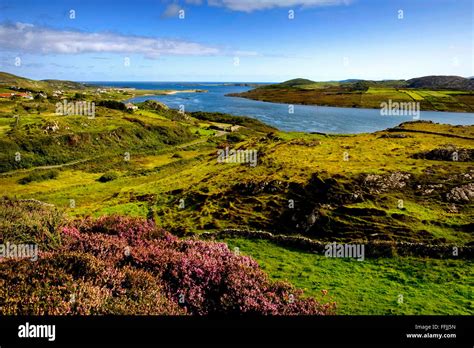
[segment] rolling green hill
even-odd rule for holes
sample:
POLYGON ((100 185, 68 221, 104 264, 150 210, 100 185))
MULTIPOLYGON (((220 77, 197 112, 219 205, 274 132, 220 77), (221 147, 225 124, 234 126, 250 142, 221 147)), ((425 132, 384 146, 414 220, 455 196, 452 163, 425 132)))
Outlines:
POLYGON ((381 103, 390 101, 395 102, 411 102, 420 103, 420 110, 428 110, 462 112, 474 112, 474 80, 455 76, 428 76, 409 80, 384 80, 380 81, 360 80, 353 80, 318 82, 299 78, 277 84, 267 85, 245 92, 228 94, 228 96, 239 97, 269 102, 310 105, 370 108, 380 108, 381 103))
POLYGON ((54 80, 43 80, 39 81, 25 78, 8 73, 4 72, 0 72, 0 88, 7 88, 14 87, 34 91, 45 91, 68 89, 78 90, 82 90, 86 88, 85 84, 70 81, 54 80))
POLYGON ((22 88, 30 90, 36 90, 34 91, 46 89, 49 87, 47 83, 43 81, 37 81, 21 77, 11 74, 4 72, 0 72, 0 87, 4 88, 15 87, 22 88))

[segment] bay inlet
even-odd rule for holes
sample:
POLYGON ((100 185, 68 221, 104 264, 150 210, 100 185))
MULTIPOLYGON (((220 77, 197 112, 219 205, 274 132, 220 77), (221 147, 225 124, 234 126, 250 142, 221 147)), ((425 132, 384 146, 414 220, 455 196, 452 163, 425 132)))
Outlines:
MULTIPOLYGON (((301 105, 295 105, 291 109, 288 104, 264 102, 241 98, 225 96, 230 93, 240 93, 255 87, 239 83, 187 82, 89 82, 87 83, 112 87, 127 87, 139 89, 157 89, 183 91, 175 94, 135 97, 126 102, 138 103, 150 99, 162 102, 171 108, 178 109, 183 105, 185 111, 190 112, 197 111, 218 112, 255 118, 284 131, 317 132, 341 134, 352 134, 373 132, 393 127, 403 122, 414 120, 412 116, 382 116, 379 109, 349 108, 301 105), (207 93, 201 93, 185 92, 194 89, 207 90, 207 93)), ((441 112, 433 111, 421 111, 419 120, 428 120, 438 123, 457 125, 474 125, 474 113, 441 112)))

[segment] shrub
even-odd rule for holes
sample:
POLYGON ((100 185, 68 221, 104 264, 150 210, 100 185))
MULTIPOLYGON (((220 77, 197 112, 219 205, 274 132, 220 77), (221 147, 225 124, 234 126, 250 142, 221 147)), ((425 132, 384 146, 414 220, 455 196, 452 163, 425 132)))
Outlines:
POLYGON ((57 178, 59 174, 59 170, 50 170, 43 172, 39 171, 35 171, 28 175, 18 180, 18 183, 23 185, 27 184, 31 182, 39 182, 43 181, 57 178))
POLYGON ((76 92, 73 97, 74 100, 85 100, 85 94, 76 92))
POLYGON ((240 142, 246 139, 245 138, 243 135, 239 134, 231 133, 226 136, 226 138, 229 142, 236 143, 240 142))
POLYGON ((165 297, 162 287, 150 273, 128 267, 118 270, 88 254, 65 253, 46 255, 37 262, 32 263, 24 260, 0 262, 0 277, 8 286, 0 286, 0 302, 4 304, 0 309, 0 313, 4 315, 53 315, 76 314, 82 315, 101 314, 138 314, 171 315, 184 314, 185 310, 165 297))
POLYGON ((105 173, 97 180, 100 182, 105 183, 103 182, 108 182, 116 179, 119 177, 118 173, 117 173, 113 171, 110 171, 105 173))
POLYGON ((41 250, 48 250, 58 248, 61 243, 60 227, 64 225, 66 222, 63 212, 51 205, 35 200, 12 200, 4 198, 0 200, 0 242, 8 241, 12 243, 33 243, 38 245, 41 250))
POLYGON ((305 298, 301 291, 286 283, 271 281, 254 260, 246 256, 236 255, 224 243, 208 242, 195 239, 181 239, 155 226, 153 222, 138 218, 118 216, 105 216, 95 220, 90 218, 68 223, 62 227, 62 244, 59 249, 41 253, 37 263, 26 260, 0 260, 0 314, 20 315, 101 314, 151 314, 165 315, 188 314, 203 315, 219 313, 226 314, 240 314, 245 313, 279 315, 314 314, 330 314, 334 312, 335 304, 322 304, 311 298, 305 298))
POLYGON ((184 307, 188 313, 201 315, 216 313, 250 313, 278 315, 313 314, 328 314, 334 311, 334 304, 321 304, 310 298, 304 298, 301 291, 286 283, 271 281, 254 260, 248 257, 234 254, 224 243, 209 242, 193 239, 180 239, 162 230, 156 228, 152 222, 136 218, 114 217, 103 217, 96 220, 87 219, 77 224, 64 228, 66 250, 74 250, 81 253, 90 253, 95 257, 116 267, 127 265, 143 271, 150 272, 163 287, 167 297, 184 307))
POLYGON ((124 103, 118 101, 112 100, 105 100, 97 102, 97 106, 102 106, 110 109, 114 109, 124 111, 126 110, 126 107, 124 103))

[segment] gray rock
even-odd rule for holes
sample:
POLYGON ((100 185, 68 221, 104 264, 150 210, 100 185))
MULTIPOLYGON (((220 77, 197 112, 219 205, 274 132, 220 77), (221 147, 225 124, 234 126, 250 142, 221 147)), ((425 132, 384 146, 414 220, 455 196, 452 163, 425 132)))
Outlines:
POLYGON ((411 178, 411 174, 406 173, 397 172, 386 175, 369 174, 364 178, 363 185, 366 188, 372 193, 380 193, 396 189, 401 189, 406 186, 406 182, 411 178))
POLYGON ((474 198, 474 183, 471 183, 457 187, 454 188, 446 194, 446 198, 449 202, 460 203, 467 203, 473 200, 474 198))

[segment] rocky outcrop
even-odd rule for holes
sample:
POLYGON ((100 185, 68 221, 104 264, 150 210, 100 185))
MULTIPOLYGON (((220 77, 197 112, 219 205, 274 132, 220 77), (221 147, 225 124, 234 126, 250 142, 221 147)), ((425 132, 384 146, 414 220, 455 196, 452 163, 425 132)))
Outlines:
POLYGON ((381 139, 388 138, 393 138, 397 139, 404 138, 411 138, 413 137, 405 134, 396 134, 384 133, 386 134, 382 134, 379 138, 383 138, 381 139))
POLYGON ((451 145, 441 148, 434 149, 429 151, 415 154, 413 158, 419 159, 423 159, 443 161, 473 162, 474 160, 474 149, 459 148, 451 145))
POLYGON ((474 183, 471 183, 464 185, 451 189, 446 195, 446 199, 448 202, 459 203, 468 203, 474 200, 474 183))
POLYGON ((296 145, 301 146, 312 147, 316 146, 321 145, 321 141, 314 140, 312 141, 307 140, 303 139, 294 139, 287 143, 290 145, 296 145))
POLYGON ((52 204, 40 201, 36 199, 19 199, 18 202, 32 203, 41 206, 50 207, 54 207, 54 204, 52 204))
POLYGON ((445 186, 442 184, 418 184, 420 185, 416 185, 416 193, 421 196, 427 196, 437 192, 445 186))
POLYGON ((278 180, 271 180, 267 181, 258 181, 242 182, 237 184, 232 187, 232 191, 238 192, 241 194, 250 195, 254 195, 264 193, 271 193, 282 192, 288 187, 288 183, 278 180))
POLYGON ((369 174, 363 178, 362 186, 367 189, 370 193, 374 194, 378 194, 384 192, 392 190, 402 189, 407 186, 407 181, 411 178, 411 174, 399 172, 395 172, 387 175, 369 174))
POLYGON ((46 133, 53 133, 59 130, 60 128, 60 127, 57 121, 52 121, 54 122, 49 122, 44 126, 43 131, 46 133))

